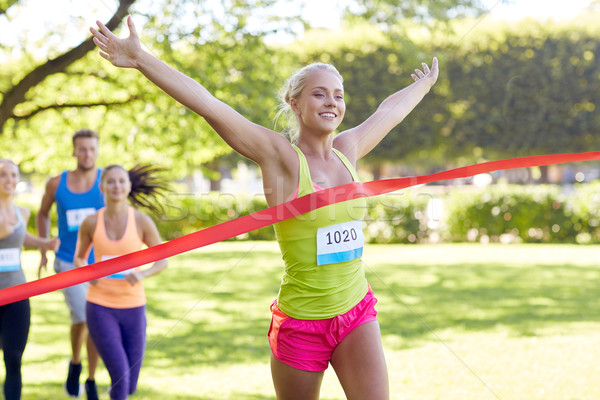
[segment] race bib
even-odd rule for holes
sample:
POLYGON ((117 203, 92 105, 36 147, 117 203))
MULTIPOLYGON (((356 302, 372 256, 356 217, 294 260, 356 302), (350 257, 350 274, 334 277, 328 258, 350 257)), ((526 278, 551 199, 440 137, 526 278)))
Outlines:
POLYGON ((95 213, 97 209, 93 208, 84 208, 80 209, 76 209, 68 210, 66 212, 67 223, 67 227, 69 232, 77 231, 79 227, 83 221, 87 216, 95 213))
POLYGON ((6 272, 19 270, 21 268, 20 263, 20 248, 8 248, 6 249, 0 249, 0 272, 6 272))
POLYGON ((323 265, 348 261, 355 259, 362 256, 364 241, 364 237, 362 229, 362 220, 356 220, 320 228, 317 230, 317 265, 323 265))
MULTIPOLYGON (((135 269, 136 268, 132 268, 118 273, 107 276, 106 277, 106 278, 113 279, 118 279, 122 280, 126 279, 126 276, 132 273, 135 269)), ((102 261, 108 260, 119 256, 104 255, 101 257, 101 261, 102 261)))

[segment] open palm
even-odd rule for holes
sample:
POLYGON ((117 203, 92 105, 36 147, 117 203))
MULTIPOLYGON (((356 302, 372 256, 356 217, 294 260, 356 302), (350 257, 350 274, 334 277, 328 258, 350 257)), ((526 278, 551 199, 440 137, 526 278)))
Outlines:
POLYGON ((96 22, 98 26, 99 30, 90 27, 90 30, 93 35, 93 41, 100 50, 100 55, 104 58, 108 60, 114 65, 118 67, 134 68, 136 65, 136 60, 142 52, 141 46, 138 35, 132 20, 131 16, 128 16, 127 21, 129 32, 129 38, 121 39, 116 36, 103 24, 99 21, 96 22))

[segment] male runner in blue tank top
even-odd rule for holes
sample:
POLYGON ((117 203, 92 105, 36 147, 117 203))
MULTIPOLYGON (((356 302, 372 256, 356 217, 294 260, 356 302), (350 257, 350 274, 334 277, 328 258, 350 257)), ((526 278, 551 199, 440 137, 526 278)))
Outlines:
MULTIPOLYGON (((84 129, 76 132, 73 136, 73 155, 78 162, 75 170, 62 172, 60 175, 50 178, 46 185, 37 219, 39 237, 48 237, 50 229, 50 211, 53 203, 56 201, 57 209, 59 237, 61 241, 60 247, 55 256, 54 269, 58 273, 75 268, 73 262, 79 226, 86 216, 92 214, 104 206, 103 196, 99 189, 100 171, 95 165, 98 154, 98 134, 92 130, 84 129)), ((63 290, 66 302, 70 310, 71 322, 70 338, 72 353, 65 389, 69 397, 80 397, 83 391, 79 381, 81 370, 81 350, 83 343, 87 341, 88 367, 89 376, 84 385, 88 400, 98 399, 95 381, 95 372, 99 357, 96 349, 87 331, 85 308, 88 283, 68 287, 63 290)), ((42 251, 38 277, 47 264, 46 251, 42 251)), ((93 263, 93 252, 90 256, 90 263, 93 263)))

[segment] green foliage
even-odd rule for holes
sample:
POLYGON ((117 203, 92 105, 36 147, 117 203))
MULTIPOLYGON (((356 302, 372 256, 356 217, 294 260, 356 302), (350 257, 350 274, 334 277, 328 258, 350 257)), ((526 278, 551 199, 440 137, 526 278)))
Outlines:
MULTIPOLYGON (((410 75, 422 61, 430 63, 434 54, 440 57, 441 77, 425 100, 361 162, 376 167, 383 161, 406 164, 422 174, 450 166, 518 155, 586 151, 600 146, 598 105, 600 101, 598 15, 591 14, 578 20, 578 26, 546 24, 528 21, 513 25, 494 24, 476 25, 476 21, 457 19, 451 23, 455 33, 422 30, 412 21, 405 21, 407 34, 403 37, 372 23, 347 23, 340 32, 315 29, 293 44, 283 45, 265 41, 265 34, 280 30, 284 21, 275 17, 273 10, 274 1, 244 0, 224 3, 215 8, 213 2, 165 0, 135 3, 146 24, 138 27, 148 50, 202 83, 215 95, 254 122, 271 128, 276 111, 278 91, 293 70, 311 61, 332 62, 344 76, 348 109, 341 130, 356 126, 365 120, 387 96, 412 83, 410 75), (257 27, 256 20, 266 22, 257 27)), ((13 110, 24 119, 9 119, 0 138, 0 146, 37 184, 72 165, 70 137, 80 127, 89 127, 101 133, 99 166, 114 162, 129 165, 141 162, 155 162, 168 169, 175 180, 190 175, 192 171, 207 167, 209 162, 232 152, 204 120, 172 100, 135 71, 116 69, 94 52, 71 65, 65 73, 51 75, 27 93, 26 100, 13 110)), ((7 58, 0 69, 0 93, 5 93, 43 59, 24 52, 20 58, 7 58)), ((419 1, 387 2, 358 1, 363 7, 353 9, 373 22, 390 10, 397 14, 423 3, 419 1)), ((432 15, 476 8, 475 0, 428 2, 432 15)))
MULTIPOLYGON (((171 99, 135 71, 115 68, 93 52, 71 65, 65 73, 51 75, 27 93, 25 101, 15 107, 14 112, 20 118, 7 120, 0 138, 0 147, 20 164, 23 173, 31 173, 39 181, 72 166, 70 137, 75 130, 86 127, 99 131, 101 136, 99 164, 116 163, 127 165, 158 160, 176 178, 188 175, 202 164, 231 151, 204 120, 171 99)), ((274 0, 252 0, 223 3, 219 12, 211 1, 164 1, 135 3, 138 8, 146 7, 147 31, 143 25, 138 27, 150 52, 201 82, 219 98, 229 104, 254 122, 269 126, 275 113, 278 84, 286 80, 280 73, 288 75, 286 53, 277 54, 263 42, 261 37, 284 24, 272 12, 274 0), (252 24, 252 18, 261 13, 270 21, 269 26, 252 24), (208 22, 203 26, 190 19, 193 14, 208 22)), ((0 73, 0 92, 6 92, 37 65, 48 60, 35 60, 26 52, 21 58, 7 61, 0 73)))
POLYGON ((452 54, 447 57, 443 66, 449 83, 449 95, 447 99, 447 111, 444 116, 448 126, 448 155, 452 157, 465 156, 472 158, 480 148, 488 158, 509 155, 530 155, 534 153, 577 152, 600 146, 600 137, 593 133, 600 122, 596 108, 600 101, 599 65, 594 59, 599 49, 598 32, 572 26, 544 26, 532 20, 512 28, 502 27, 493 32, 473 36, 458 47, 452 47, 452 54))
POLYGON ((477 0, 357 0, 356 3, 361 7, 352 7, 357 11, 348 10, 347 17, 352 16, 369 21, 371 23, 384 24, 387 29, 393 29, 399 20, 407 20, 412 19, 421 22, 442 21, 466 15, 483 11, 483 5, 481 1, 477 0))
POLYGON ((595 182, 587 184, 579 184, 575 186, 575 191, 570 198, 569 209, 570 213, 575 216, 574 220, 575 226, 578 230, 576 238, 578 243, 600 243, 600 181, 595 182))
MULTIPOLYGON (((251 197, 213 192, 199 196, 171 196, 165 214, 156 220, 163 239, 168 240, 268 208, 264 196, 257 196, 251 197)), ((426 209, 430 196, 418 193, 413 194, 399 193, 394 193, 367 199, 368 210, 365 218, 366 224, 365 237, 367 242, 374 243, 414 243, 424 239, 429 235, 429 230, 424 222, 426 209)), ((275 240, 273 228, 269 226, 236 237, 231 240, 275 240)))
MULTIPOLYGON (((600 181, 592 184, 576 185, 573 191, 569 192, 556 185, 495 185, 484 189, 464 188, 451 190, 445 195, 434 195, 432 189, 402 191, 367 199, 367 213, 365 217, 365 240, 369 243, 420 243, 441 240, 449 242, 483 241, 487 242, 564 243, 600 243, 600 181)), ((155 220, 164 240, 168 240, 222 223, 267 208, 266 200, 261 196, 251 197, 214 192, 200 196, 171 196, 165 214, 155 220)), ((231 240, 275 240, 273 228, 270 226, 232 238, 231 240)))
POLYGON ((493 24, 471 31, 476 21, 466 20, 453 23, 454 34, 427 33, 413 26, 401 41, 394 36, 383 34, 376 28, 359 24, 345 27, 342 35, 327 31, 318 31, 308 35, 294 50, 302 63, 321 61, 334 64, 344 76, 348 109, 341 130, 355 126, 365 120, 388 95, 412 83, 409 75, 424 62, 430 63, 434 54, 440 58, 440 78, 424 101, 365 158, 366 163, 377 164, 384 160, 408 164, 425 172, 432 168, 440 168, 454 162, 461 164, 505 157, 546 153, 586 151, 600 146, 600 136, 594 133, 600 122, 596 109, 600 101, 600 65, 596 60, 599 49, 597 16, 590 15, 576 26, 543 24, 535 21, 525 21, 515 25, 493 24))
POLYGON ((19 0, 0 0, 0 15, 5 13, 11 6, 19 2, 19 0))
POLYGON ((600 184, 577 186, 573 193, 565 194, 561 187, 554 185, 499 185, 480 190, 453 190, 445 201, 445 230, 446 241, 519 241, 531 243, 597 243, 600 233, 597 207, 593 212, 594 206, 600 205, 598 193, 600 184))
POLYGON ((389 243, 416 243, 427 238, 431 232, 427 225, 426 216, 426 208, 432 196, 425 193, 406 191, 408 192, 398 192, 367 199, 368 213, 365 219, 365 242, 382 244, 389 243))
MULTIPOLYGON (((197 196, 191 195, 178 196, 174 195, 170 197, 164 214, 156 220, 158 228, 164 240, 169 240, 231 220, 267 208, 266 202, 263 196, 253 197, 212 192, 211 193, 197 196)), ((272 226, 268 226, 231 239, 232 240, 272 240, 275 238, 272 226)))

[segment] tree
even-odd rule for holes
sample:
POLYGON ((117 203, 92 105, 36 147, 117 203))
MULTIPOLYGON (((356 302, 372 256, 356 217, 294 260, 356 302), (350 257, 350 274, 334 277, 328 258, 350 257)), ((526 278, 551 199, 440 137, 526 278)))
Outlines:
MULTIPOLYGON (((87 39, 79 45, 55 57, 37 59, 28 52, 4 64, 0 76, 2 131, 0 142, 3 149, 16 157, 24 172, 53 173, 70 165, 70 134, 84 125, 101 132, 101 162, 131 163, 158 160, 171 170, 174 176, 188 172, 197 165, 230 150, 204 121, 152 86, 137 72, 117 70, 95 54, 91 40, 87 39)), ((278 88, 272 86, 272 80, 282 68, 278 65, 284 57, 275 55, 261 39, 267 33, 280 28, 283 23, 276 18, 264 17, 273 24, 252 25, 251 15, 272 6, 275 0, 250 0, 238 1, 218 11, 214 2, 195 0, 184 1, 166 0, 158 2, 138 0, 134 14, 143 20, 143 41, 153 53, 202 82, 221 98, 231 104, 243 113, 255 111, 247 116, 260 123, 268 123, 274 114, 275 103, 263 102, 266 97, 275 99, 278 88)), ((135 0, 121 0, 119 8, 107 26, 113 28, 130 10, 135 0)))
POLYGON ((389 32, 400 30, 404 31, 400 22, 404 23, 410 20, 422 24, 426 24, 431 26, 457 18, 469 15, 478 15, 486 11, 483 7, 481 0, 356 0, 346 11, 346 19, 363 19, 389 32))
MULTIPOLYGON (((16 106, 26 101, 26 95, 29 90, 33 88, 51 75, 65 72, 67 68, 76 61, 83 57, 95 47, 90 37, 75 47, 56 57, 41 64, 29 71, 13 86, 6 91, 2 93, 2 101, 0 104, 0 134, 3 134, 3 128, 9 119, 13 119, 17 121, 30 118, 40 112, 53 108, 84 107, 99 105, 107 105, 100 103, 70 103, 39 105, 29 109, 23 113, 19 113, 15 111, 16 106)), ((106 24, 109 29, 114 30, 118 25, 129 12, 129 8, 136 0, 120 0, 118 8, 112 17, 106 24)), ((16 1, 8 1, 8 6, 14 5, 18 2, 16 1)))
POLYGON ((447 63, 447 68, 451 92, 448 105, 449 116, 455 120, 451 137, 454 141, 455 155, 465 155, 477 148, 484 149, 488 156, 527 155, 542 153, 578 152, 600 147, 600 136, 597 131, 600 122, 596 108, 600 103, 600 67, 595 56, 600 50, 598 32, 589 32, 585 28, 570 26, 566 27, 544 26, 529 21, 520 25, 519 31, 505 31, 490 35, 481 36, 480 41, 465 43, 447 63))
POLYGON ((10 7, 19 2, 19 0, 0 0, 0 16, 6 14, 6 12, 10 7))

